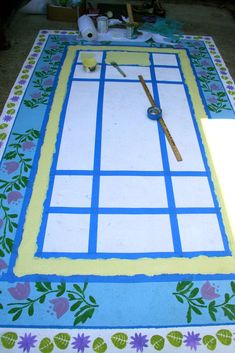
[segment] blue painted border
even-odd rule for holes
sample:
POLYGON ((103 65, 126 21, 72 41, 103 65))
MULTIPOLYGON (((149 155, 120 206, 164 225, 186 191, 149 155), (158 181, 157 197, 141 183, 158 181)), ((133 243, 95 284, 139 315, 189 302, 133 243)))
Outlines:
MULTIPOLYGON (((193 122, 199 144, 200 149, 204 164, 206 172, 207 172, 208 180, 215 207, 218 211, 217 212, 217 217, 219 225, 220 231, 221 231, 223 244, 225 251, 228 255, 231 255, 231 251, 230 251, 228 239, 225 231, 225 227, 223 223, 222 216, 220 209, 220 206, 217 197, 215 193, 215 188, 213 183, 210 169, 208 163, 205 151, 197 122, 190 94, 188 87, 185 84, 185 90, 190 109, 193 122)), ((185 82, 185 80, 181 65, 180 64, 178 56, 177 59, 183 81, 185 82)))
MULTIPOLYGON (((27 208, 31 198, 33 190, 33 188, 27 187, 25 193, 19 218, 17 231, 15 236, 14 243, 11 256, 10 256, 8 269, 6 275, 9 275, 15 277, 13 270, 16 260, 18 256, 18 249, 22 239, 23 231, 26 215, 27 208)), ((67 51, 67 47, 65 47, 64 51, 61 58, 61 65, 58 70, 54 79, 52 90, 43 119, 42 124, 40 131, 40 139, 37 145, 34 157, 34 161, 38 161, 40 157, 41 149, 45 139, 46 127, 48 122, 51 105, 53 101, 56 89, 63 64, 66 57, 67 51)), ((38 168, 38 164, 34 162, 29 176, 29 182, 33 185, 37 172, 38 168)), ((5 275, 4 273, 3 279, 5 275)))

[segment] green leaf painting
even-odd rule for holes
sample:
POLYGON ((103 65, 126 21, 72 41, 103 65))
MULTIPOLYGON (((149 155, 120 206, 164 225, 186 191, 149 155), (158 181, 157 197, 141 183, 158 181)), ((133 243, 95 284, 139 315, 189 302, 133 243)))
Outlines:
POLYGON ((69 344, 71 338, 69 334, 67 333, 60 333, 55 336, 54 337, 54 342, 57 348, 61 349, 62 350, 66 350, 69 344))
POLYGON ((232 334, 230 330, 224 329, 219 330, 216 334, 216 336, 220 342, 224 345, 228 346, 229 345, 232 343, 232 334))
POLYGON ((107 345, 104 340, 103 338, 99 337, 95 339, 92 346, 93 350, 97 353, 104 353, 107 349, 107 345))
POLYGON ((115 347, 119 349, 124 349, 126 347, 128 339, 128 336, 124 333, 118 333, 114 334, 111 338, 111 340, 115 347))
POLYGON ((46 338, 42 339, 39 345, 39 349, 41 353, 50 353, 52 352, 54 348, 54 344, 53 343, 50 339, 51 338, 45 337, 46 338))
POLYGON ((211 335, 206 335, 202 338, 204 339, 202 340, 204 345, 210 350, 212 351, 216 349, 217 343, 217 341, 215 337, 211 335))
POLYGON ((3 347, 7 349, 12 349, 15 345, 16 342, 18 338, 18 335, 14 332, 7 332, 1 336, 1 342, 3 347))
POLYGON ((157 351, 161 351, 164 348, 165 340, 162 336, 158 335, 154 335, 153 337, 152 335, 150 342, 157 351))
MULTIPOLYGON (((38 339, 36 329, 32 335, 31 330, 23 333, 21 328, 20 334, 10 331, 3 333, 1 337, 1 343, 4 348, 13 353, 18 346, 24 350, 28 349, 29 352, 33 347, 35 352, 48 353, 63 351, 68 353, 74 351, 87 353, 92 351, 97 353, 114 352, 122 351, 128 353, 148 350, 152 352, 157 351, 167 353, 174 350, 179 352, 190 349, 200 352, 200 348, 204 352, 205 350, 219 352, 223 352, 223 346, 232 346, 233 338, 233 333, 225 327, 217 331, 210 328, 210 333, 206 334, 206 326, 195 331, 186 326, 182 331, 174 330, 160 329, 161 335, 157 329, 155 333, 150 328, 151 336, 148 336, 148 330, 142 333, 135 330, 128 330, 129 338, 126 332, 113 332, 109 338, 113 345, 108 347, 107 342, 109 334, 105 333, 105 337, 95 335, 95 329, 86 329, 83 333, 80 329, 76 331, 60 332, 50 336, 50 330, 47 330, 49 336, 38 339)), ((98 332, 102 334, 102 330, 98 332)))
POLYGON ((183 341, 183 336, 181 332, 179 331, 172 331, 167 334, 167 339, 172 346, 177 347, 177 348, 181 346, 183 341))

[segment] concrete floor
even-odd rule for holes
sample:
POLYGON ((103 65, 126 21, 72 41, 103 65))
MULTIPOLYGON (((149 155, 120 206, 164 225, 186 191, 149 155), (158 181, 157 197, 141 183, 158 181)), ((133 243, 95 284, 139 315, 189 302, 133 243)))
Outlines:
MULTIPOLYGON (((235 22, 234 18, 229 10, 218 5, 217 6, 198 4, 192 4, 181 1, 177 4, 169 0, 163 3, 166 10, 166 17, 183 22, 184 24, 183 30, 185 34, 206 35, 212 36, 233 78, 235 79, 235 22)), ((4 51, 0 51, 0 113, 1 113, 6 100, 21 68, 27 56, 40 29, 77 29, 77 23, 58 22, 47 20, 46 15, 31 15, 18 12, 14 17, 8 30, 8 36, 11 41, 11 49, 4 51)))

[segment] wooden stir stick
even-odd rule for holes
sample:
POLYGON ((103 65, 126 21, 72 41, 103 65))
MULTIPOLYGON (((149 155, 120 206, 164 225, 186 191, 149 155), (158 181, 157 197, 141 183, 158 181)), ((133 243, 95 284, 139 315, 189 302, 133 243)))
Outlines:
POLYGON ((183 160, 181 155, 172 137, 166 124, 161 115, 161 109, 157 107, 157 106, 150 92, 142 75, 139 75, 138 77, 150 102, 151 106, 152 107, 148 109, 152 110, 150 109, 155 107, 158 113, 155 118, 154 115, 154 113, 150 118, 159 122, 161 126, 170 145, 175 156, 177 161, 181 161, 183 160))
POLYGON ((134 24, 134 20, 133 15, 131 3, 128 2, 126 5, 127 6, 127 10, 129 21, 130 24, 134 24))

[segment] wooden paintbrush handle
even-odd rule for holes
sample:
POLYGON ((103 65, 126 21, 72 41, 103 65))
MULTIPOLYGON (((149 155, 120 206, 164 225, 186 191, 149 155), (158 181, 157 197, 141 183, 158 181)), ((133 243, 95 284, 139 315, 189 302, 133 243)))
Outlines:
POLYGON ((148 98, 150 102, 151 106, 154 106, 152 107, 156 106, 155 102, 148 88, 142 75, 139 75, 138 77, 141 83, 148 98))
POLYGON ((128 2, 126 5, 127 7, 127 11, 129 19, 129 23, 132 24, 134 23, 134 21, 132 9, 131 3, 128 2))

